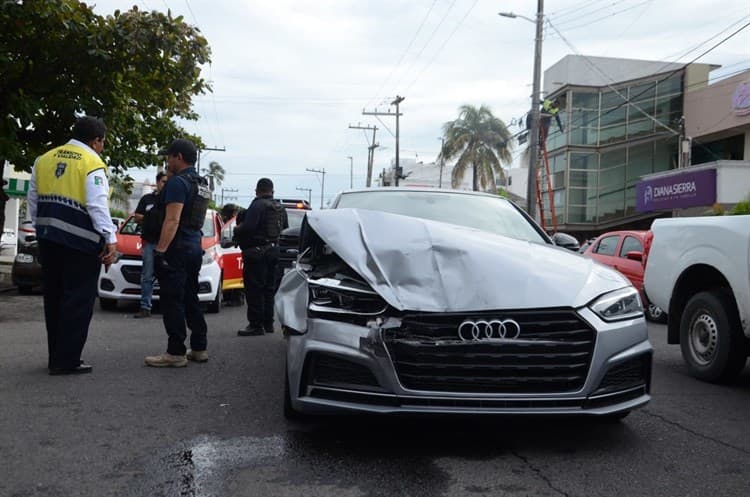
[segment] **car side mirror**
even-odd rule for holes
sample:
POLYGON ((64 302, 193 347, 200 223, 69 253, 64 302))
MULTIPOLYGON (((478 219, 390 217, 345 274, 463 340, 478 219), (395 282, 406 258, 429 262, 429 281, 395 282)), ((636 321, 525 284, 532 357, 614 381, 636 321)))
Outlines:
POLYGON ((630 251, 626 253, 626 258, 630 260, 639 261, 637 262, 642 262, 643 258, 643 253, 640 251, 630 251))
POLYGON ((220 244, 222 248, 230 248, 234 246, 236 244, 230 239, 226 239, 226 238, 221 240, 220 244))
POLYGON ((553 243, 557 246, 573 251, 578 251, 580 247, 579 241, 572 236, 561 232, 557 232, 551 236, 553 243))

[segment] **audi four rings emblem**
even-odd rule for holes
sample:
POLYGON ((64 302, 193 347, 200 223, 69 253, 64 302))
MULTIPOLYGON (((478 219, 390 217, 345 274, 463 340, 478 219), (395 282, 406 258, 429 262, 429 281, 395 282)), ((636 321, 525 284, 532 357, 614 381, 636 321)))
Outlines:
POLYGON ((463 341, 474 341, 498 339, 515 339, 519 337, 520 333, 520 325, 515 321, 511 319, 499 320, 500 319, 484 320, 479 320, 475 321, 466 319, 458 327, 458 337, 463 341))

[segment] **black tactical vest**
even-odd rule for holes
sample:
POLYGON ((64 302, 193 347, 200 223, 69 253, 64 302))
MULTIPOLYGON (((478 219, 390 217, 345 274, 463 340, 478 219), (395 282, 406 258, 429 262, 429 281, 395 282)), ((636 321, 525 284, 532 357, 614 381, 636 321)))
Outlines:
POLYGON ((211 192, 206 179, 200 176, 194 175, 182 175, 178 177, 184 180, 190 185, 191 197, 189 206, 185 206, 181 215, 180 224, 189 228, 199 230, 202 228, 211 198, 211 192))
POLYGON ((265 237, 268 243, 277 243, 281 232, 283 228, 283 220, 284 208, 280 203, 270 199, 262 199, 264 206, 265 216, 265 226, 261 228, 261 231, 265 237))

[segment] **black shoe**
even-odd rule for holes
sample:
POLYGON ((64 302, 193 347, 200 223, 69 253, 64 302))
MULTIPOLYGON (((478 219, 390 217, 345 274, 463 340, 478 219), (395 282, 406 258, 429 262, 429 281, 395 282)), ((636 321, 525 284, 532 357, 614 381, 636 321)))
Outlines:
POLYGON ((265 333, 273 333, 274 331, 274 327, 273 322, 269 322, 271 323, 264 323, 263 326, 265 333))
POLYGON ((82 374, 91 373, 93 368, 89 365, 81 363, 79 366, 72 368, 49 368, 49 375, 61 375, 82 374))
POLYGON ((237 331, 237 336, 257 336, 264 335, 265 333, 264 329, 261 327, 249 325, 244 328, 237 331))
POLYGON ((136 319, 148 318, 152 315, 150 309, 147 309, 141 308, 138 313, 134 314, 132 317, 136 319))

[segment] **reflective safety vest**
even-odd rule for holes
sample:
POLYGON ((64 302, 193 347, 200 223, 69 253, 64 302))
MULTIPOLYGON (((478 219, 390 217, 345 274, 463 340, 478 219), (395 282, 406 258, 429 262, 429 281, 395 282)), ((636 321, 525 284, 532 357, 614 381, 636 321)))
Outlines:
POLYGON ((36 226, 38 238, 55 242, 86 253, 100 253, 105 240, 94 228, 92 220, 86 208, 86 179, 90 173, 102 169, 106 170, 106 165, 98 155, 77 145, 69 143, 53 149, 38 158, 35 167, 36 184, 38 196, 36 226))
POLYGON ((544 100, 542 105, 543 111, 544 112, 553 116, 559 113, 559 109, 558 107, 554 105, 553 101, 548 100, 544 100))

